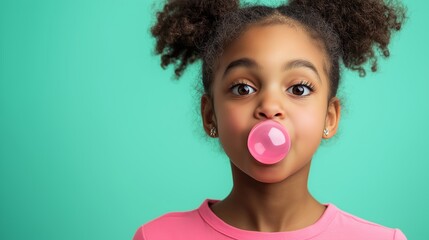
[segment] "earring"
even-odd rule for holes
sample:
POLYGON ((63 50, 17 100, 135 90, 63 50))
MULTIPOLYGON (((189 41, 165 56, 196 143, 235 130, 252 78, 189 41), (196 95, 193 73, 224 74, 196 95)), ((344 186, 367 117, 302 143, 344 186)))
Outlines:
POLYGON ((210 130, 210 136, 214 138, 215 137, 217 136, 217 131, 216 127, 212 127, 210 130))
POLYGON ((323 131, 324 136, 327 137, 329 135, 329 131, 326 127, 323 131))

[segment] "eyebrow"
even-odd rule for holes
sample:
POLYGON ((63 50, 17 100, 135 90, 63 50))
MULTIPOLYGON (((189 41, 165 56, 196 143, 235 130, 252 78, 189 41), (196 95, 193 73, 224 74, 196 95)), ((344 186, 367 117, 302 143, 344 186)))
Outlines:
POLYGON ((302 67, 307 68, 311 70, 316 74, 319 81, 321 82, 321 80, 320 75, 315 66, 315 65, 310 62, 306 60, 300 59, 295 59, 297 60, 293 60, 285 64, 284 69, 285 70, 289 70, 302 67))
MULTIPOLYGON (((320 75, 315 66, 315 65, 308 61, 303 59, 296 59, 288 62, 284 65, 283 70, 287 71, 292 69, 301 68, 303 67, 309 69, 314 72, 317 76, 319 81, 321 82, 320 75)), ((259 66, 256 61, 253 60, 249 58, 240 58, 240 59, 232 61, 233 62, 229 63, 224 72, 223 76, 224 76, 229 73, 232 69, 240 67, 251 68, 258 68, 259 66)))
POLYGON ((223 76, 227 75, 232 69, 240 67, 251 68, 257 68, 258 66, 258 64, 254 60, 247 58, 240 58, 242 59, 235 60, 230 63, 229 63, 224 72, 223 76))

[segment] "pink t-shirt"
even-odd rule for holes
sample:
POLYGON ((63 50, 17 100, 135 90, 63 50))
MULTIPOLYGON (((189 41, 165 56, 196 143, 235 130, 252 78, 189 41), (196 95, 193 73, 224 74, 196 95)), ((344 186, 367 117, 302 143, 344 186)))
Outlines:
POLYGON ((198 209, 186 212, 179 212, 169 213, 154 220, 140 227, 135 234, 133 240, 229 240, 233 239, 242 240, 406 240, 404 234, 398 229, 393 229, 369 222, 342 211, 332 204, 326 204, 327 208, 321 218, 314 224, 305 228, 294 231, 282 232, 265 232, 249 231, 236 228, 224 222, 211 211, 209 204, 215 203, 215 200, 206 200, 198 209))

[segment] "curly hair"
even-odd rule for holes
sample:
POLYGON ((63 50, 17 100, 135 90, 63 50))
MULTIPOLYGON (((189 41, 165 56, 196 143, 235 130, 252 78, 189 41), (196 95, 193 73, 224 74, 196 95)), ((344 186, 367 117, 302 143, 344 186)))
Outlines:
POLYGON ((274 7, 256 5, 240 6, 239 0, 170 0, 165 5, 163 10, 157 13, 157 21, 151 30, 157 41, 156 46, 156 53, 161 55, 161 64, 163 68, 171 64, 175 65, 175 74, 178 79, 188 65, 199 59, 203 61, 202 72, 202 80, 205 93, 210 94, 213 77, 213 70, 217 60, 225 47, 248 27, 253 24, 272 24, 285 23, 292 20, 296 22, 306 30, 312 38, 317 39, 324 47, 329 60, 330 98, 336 95, 340 79, 340 63, 342 62, 345 67, 359 72, 359 76, 365 76, 366 72, 364 65, 370 63, 372 72, 377 71, 377 64, 378 54, 385 58, 390 55, 388 45, 393 31, 399 31, 405 19, 405 9, 402 4, 395 2, 386 3, 382 0, 291 0, 286 4, 274 7))

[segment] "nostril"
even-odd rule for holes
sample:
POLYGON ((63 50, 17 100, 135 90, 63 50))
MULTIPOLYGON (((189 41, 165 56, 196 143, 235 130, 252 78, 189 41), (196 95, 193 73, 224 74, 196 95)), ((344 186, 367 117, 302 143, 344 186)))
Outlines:
POLYGON ((280 112, 278 112, 274 114, 268 114, 264 112, 258 112, 258 115, 260 118, 269 119, 277 117, 281 117, 284 115, 280 112))
POLYGON ((256 118, 263 119, 282 118, 284 117, 284 113, 281 108, 273 105, 264 105, 266 106, 261 106, 256 109, 255 110, 254 115, 256 118))
POLYGON ((262 112, 259 112, 259 116, 263 118, 268 118, 266 114, 262 112))

